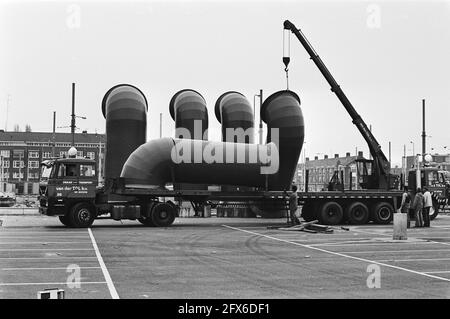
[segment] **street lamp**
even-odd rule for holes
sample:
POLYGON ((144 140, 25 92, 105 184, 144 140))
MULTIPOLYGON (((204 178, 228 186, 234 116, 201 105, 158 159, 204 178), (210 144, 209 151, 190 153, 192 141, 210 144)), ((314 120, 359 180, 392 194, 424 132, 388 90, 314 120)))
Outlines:
POLYGON ((411 144, 412 142, 413 150, 413 156, 415 156, 415 146, 413 141, 410 141, 411 144))

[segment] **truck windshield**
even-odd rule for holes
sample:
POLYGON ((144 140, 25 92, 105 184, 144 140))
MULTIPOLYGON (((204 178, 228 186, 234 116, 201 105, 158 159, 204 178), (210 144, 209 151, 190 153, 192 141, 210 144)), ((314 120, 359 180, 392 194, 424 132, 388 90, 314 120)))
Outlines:
POLYGON ((43 165, 42 167, 41 176, 41 180, 43 181, 47 181, 49 178, 52 171, 53 166, 47 166, 43 165))

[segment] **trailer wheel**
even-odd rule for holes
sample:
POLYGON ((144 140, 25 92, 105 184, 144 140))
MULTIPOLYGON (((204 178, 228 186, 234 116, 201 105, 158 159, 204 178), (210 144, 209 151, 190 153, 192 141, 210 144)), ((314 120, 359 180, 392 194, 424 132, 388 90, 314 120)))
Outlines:
POLYGON ((361 202, 352 202, 346 209, 346 216, 348 220, 351 224, 358 225, 367 224, 369 220, 370 216, 368 207, 363 203, 361 202))
POLYGON ((93 208, 87 203, 78 203, 71 207, 68 217, 69 224, 73 227, 80 228, 86 228, 91 226, 96 216, 93 208))
POLYGON ((306 204, 302 206, 301 213, 301 217, 307 222, 312 221, 316 219, 315 205, 311 202, 307 202, 306 204))
POLYGON ((324 203, 320 210, 319 215, 319 219, 320 223, 328 225, 335 225, 341 223, 344 217, 343 210, 340 204, 336 202, 332 201, 324 203))
POLYGON ((63 216, 59 216, 59 219, 62 224, 68 227, 72 227, 72 225, 70 223, 68 216, 64 215, 63 216))
POLYGON ((386 202, 379 202, 373 206, 371 214, 372 220, 377 224, 388 224, 392 221, 393 217, 394 209, 392 205, 390 203, 386 202))
POLYGON ((151 218, 151 216, 152 210, 155 205, 155 202, 151 202, 147 204, 144 204, 140 207, 144 207, 143 212, 143 213, 139 219, 138 217, 138 221, 142 224, 148 227, 155 227, 151 218))
POLYGON ((160 202, 162 203, 157 203, 153 208, 151 212, 151 219, 153 224, 157 227, 165 227, 169 226, 174 222, 175 218, 175 210, 173 206, 167 203, 164 203, 160 202))

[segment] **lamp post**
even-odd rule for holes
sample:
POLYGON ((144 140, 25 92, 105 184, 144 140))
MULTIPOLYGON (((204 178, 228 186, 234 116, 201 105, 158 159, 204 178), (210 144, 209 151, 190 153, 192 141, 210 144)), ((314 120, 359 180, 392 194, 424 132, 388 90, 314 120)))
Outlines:
MULTIPOLYGON (((253 107, 254 123, 254 127, 255 125, 256 109, 255 105, 256 105, 255 97, 259 97, 260 101, 260 109, 263 103, 263 91, 261 88, 259 94, 254 94, 253 101, 253 107)), ((262 145, 263 143, 262 134, 263 128, 261 116, 260 115, 259 123, 259 127, 258 131, 259 137, 259 144, 262 145)))

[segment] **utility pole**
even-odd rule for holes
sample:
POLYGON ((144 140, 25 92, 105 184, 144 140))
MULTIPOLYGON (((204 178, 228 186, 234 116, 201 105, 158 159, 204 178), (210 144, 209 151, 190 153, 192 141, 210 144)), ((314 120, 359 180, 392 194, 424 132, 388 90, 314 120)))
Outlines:
MULTIPOLYGON (((259 130, 259 144, 262 145, 263 143, 263 136, 262 138, 263 132, 263 126, 261 117, 260 115, 259 130)), ((260 89, 260 95, 259 93, 260 101, 260 112, 261 114, 261 110, 263 102, 263 91, 264 90, 260 89)))
POLYGON ((52 156, 54 159, 55 155, 55 139, 56 135, 55 137, 56 123, 56 111, 54 111, 53 114, 53 126, 52 143, 52 156))
POLYGON ((72 83, 72 108, 71 121, 71 125, 72 143, 72 147, 75 147, 75 108, 75 83, 72 83))
POLYGON ((426 146, 426 140, 425 121, 425 99, 422 99, 422 124, 423 128, 422 135, 422 165, 425 166, 425 162, 426 146))
POLYGON ((162 113, 160 113, 160 134, 159 135, 161 139, 162 137, 162 113))
POLYGON ((391 141, 389 141, 389 162, 391 165, 391 141))

